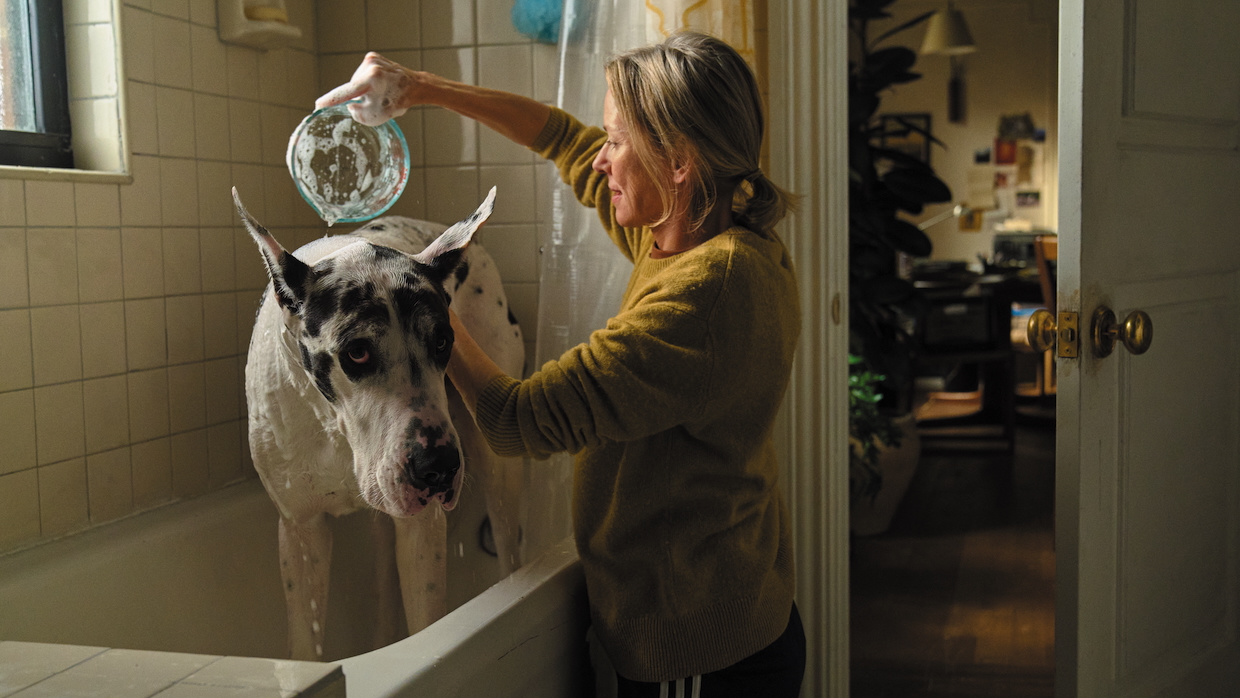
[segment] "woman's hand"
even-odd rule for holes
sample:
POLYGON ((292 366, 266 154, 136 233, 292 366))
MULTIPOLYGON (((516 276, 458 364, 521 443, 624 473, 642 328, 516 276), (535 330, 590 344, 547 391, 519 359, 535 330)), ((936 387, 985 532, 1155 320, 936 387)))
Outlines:
POLYGON ((321 109, 359 98, 362 101, 349 104, 347 108, 355 121, 375 128, 388 120, 403 115, 409 107, 426 102, 424 83, 426 74, 408 69, 374 52, 369 52, 356 70, 349 82, 330 91, 316 100, 315 107, 321 109))
POLYGON ((447 370, 447 375, 462 397, 471 414, 476 415, 477 398, 483 389, 496 377, 504 374, 503 370, 493 362, 473 339, 455 312, 449 306, 449 316, 454 335, 454 342, 447 370))

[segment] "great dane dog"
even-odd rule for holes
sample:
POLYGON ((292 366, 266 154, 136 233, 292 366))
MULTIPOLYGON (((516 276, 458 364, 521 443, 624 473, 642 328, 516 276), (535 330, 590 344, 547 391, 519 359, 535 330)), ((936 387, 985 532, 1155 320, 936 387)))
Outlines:
MULTIPOLYGON (((503 575, 517 568, 520 460, 501 459, 490 451, 458 394, 445 383, 445 369, 454 342, 448 314, 449 303, 487 353, 510 375, 519 376, 525 354, 520 330, 510 311, 494 262, 482 248, 468 243, 492 211, 495 189, 470 217, 450 227, 401 217, 379 218, 353 233, 322 238, 290 253, 246 211, 234 188, 237 211, 260 250, 271 281, 257 315, 246 367, 250 446, 256 470, 279 512, 279 558, 288 611, 290 652, 294 659, 322 660, 332 538, 327 519, 367 507, 389 514, 396 525, 376 525, 389 572, 393 553, 409 633, 416 632, 446 613, 446 515, 459 500, 467 460, 471 479, 484 494, 503 575)), ((395 582, 379 593, 381 613, 390 627, 396 623, 395 582)))

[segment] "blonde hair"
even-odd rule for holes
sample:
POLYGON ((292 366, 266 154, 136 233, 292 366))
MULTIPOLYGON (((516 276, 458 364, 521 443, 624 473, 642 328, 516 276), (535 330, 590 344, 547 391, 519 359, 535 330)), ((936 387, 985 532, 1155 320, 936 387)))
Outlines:
POLYGON ((759 168, 764 122, 757 82, 748 64, 731 46, 713 36, 691 31, 679 31, 661 43, 633 49, 614 56, 606 65, 606 77, 617 109, 643 168, 653 181, 663 203, 662 223, 672 215, 678 192, 668 176, 678 165, 689 165, 688 198, 691 232, 699 229, 718 198, 718 183, 735 187, 732 206, 735 223, 763 233, 771 229, 794 205, 793 196, 769 180, 759 168))

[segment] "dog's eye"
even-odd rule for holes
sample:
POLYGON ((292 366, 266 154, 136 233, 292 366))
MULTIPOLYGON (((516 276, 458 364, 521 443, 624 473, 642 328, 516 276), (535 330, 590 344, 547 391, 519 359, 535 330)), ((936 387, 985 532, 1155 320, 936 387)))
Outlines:
POLYGON ((434 354, 437 361, 444 363, 448 361, 449 355, 452 347, 453 337, 450 329, 445 330, 441 329, 436 331, 433 340, 434 354))
POLYGON ((371 354, 368 345, 364 343, 359 343, 351 346, 346 349, 345 354, 348 360, 355 364, 365 364, 369 362, 371 358, 371 354))

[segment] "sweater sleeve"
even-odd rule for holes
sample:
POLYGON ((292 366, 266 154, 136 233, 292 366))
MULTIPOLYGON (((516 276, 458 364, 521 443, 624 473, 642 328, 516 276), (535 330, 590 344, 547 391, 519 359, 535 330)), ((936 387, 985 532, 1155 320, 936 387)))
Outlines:
POLYGON ((606 328, 593 333, 587 342, 572 349, 524 381, 498 376, 481 391, 477 405, 477 422, 494 451, 501 455, 528 455, 541 459, 561 451, 573 452, 611 442, 630 441, 654 434, 694 419, 705 410, 712 364, 712 342, 707 323, 695 314, 657 300, 642 303, 611 320, 606 328))
POLYGON ((556 164, 563 183, 571 187, 578 201, 588 207, 595 208, 606 232, 631 262, 639 252, 642 229, 638 228, 625 228, 616 222, 606 175, 593 169, 593 161, 607 139, 606 132, 596 127, 588 127, 563 110, 554 107, 546 125, 530 149, 556 164))

